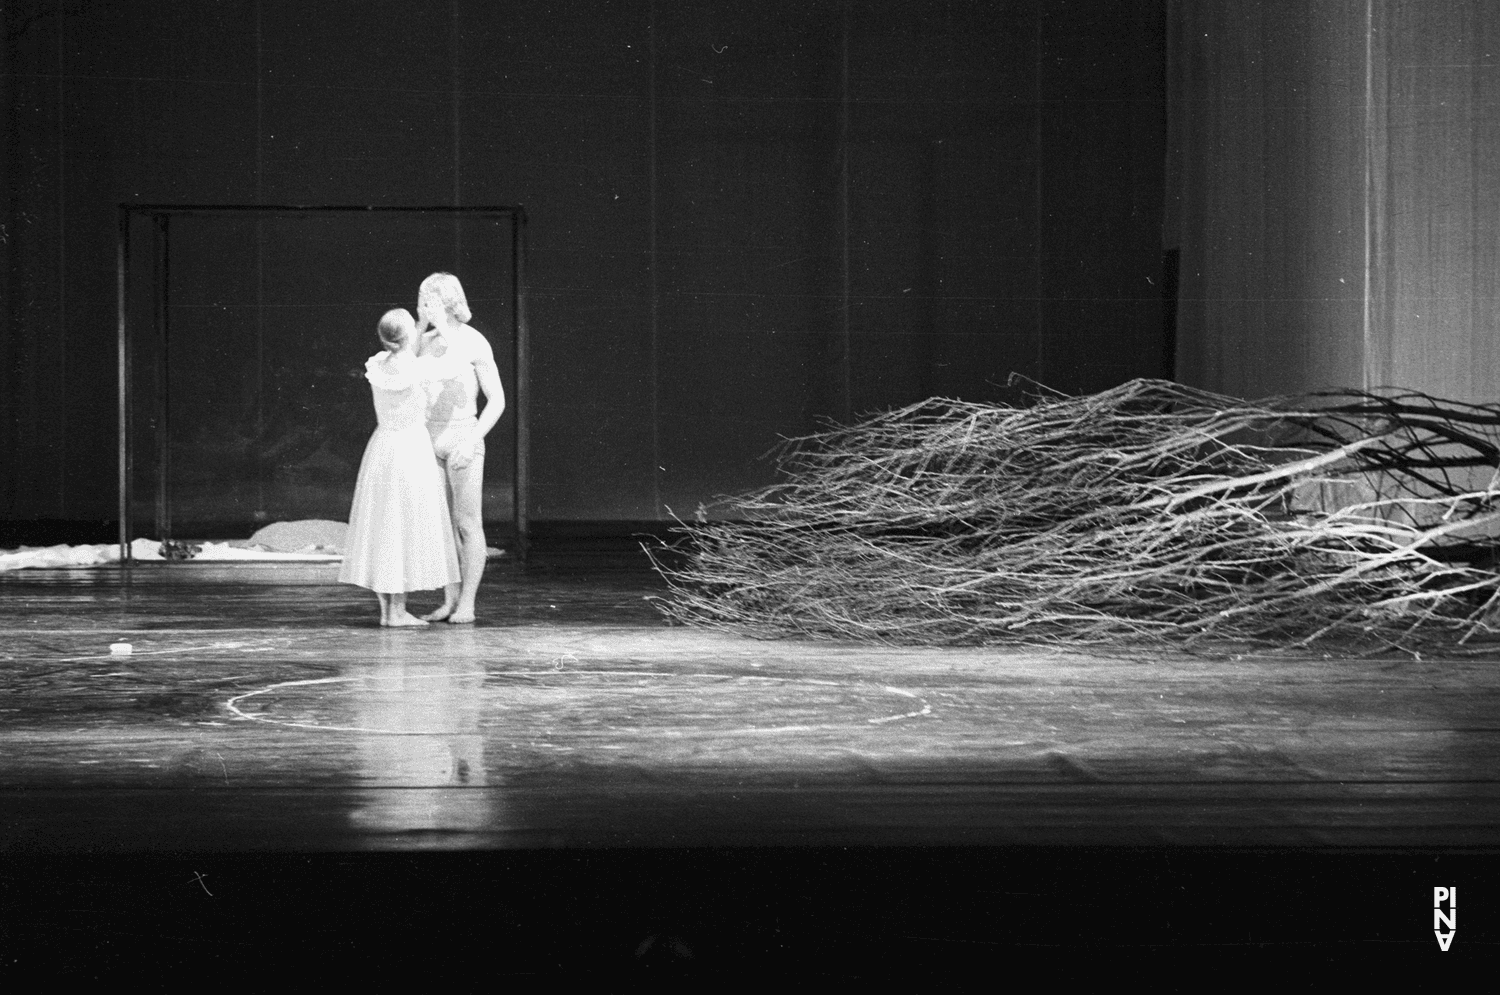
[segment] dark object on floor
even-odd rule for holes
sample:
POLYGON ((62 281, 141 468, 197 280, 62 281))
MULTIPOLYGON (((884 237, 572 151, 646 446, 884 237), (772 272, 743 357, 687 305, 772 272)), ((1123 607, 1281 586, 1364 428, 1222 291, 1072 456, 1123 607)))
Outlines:
POLYGON ((178 562, 189 560, 198 555, 202 550, 202 545, 181 540, 162 540, 160 548, 161 556, 167 561, 178 562))

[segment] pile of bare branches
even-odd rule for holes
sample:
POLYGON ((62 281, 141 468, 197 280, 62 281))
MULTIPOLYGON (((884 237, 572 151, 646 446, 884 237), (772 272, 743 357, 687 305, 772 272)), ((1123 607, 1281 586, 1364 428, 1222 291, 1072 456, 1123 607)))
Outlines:
POLYGON ((662 609, 674 620, 763 636, 808 635, 912 644, 1035 642, 1076 645, 1151 642, 1198 646, 1245 643, 1286 648, 1335 642, 1343 648, 1478 651, 1499 631, 1500 575, 1476 557, 1488 550, 1500 516, 1500 406, 1467 405, 1418 394, 1341 393, 1249 403, 1155 380, 1136 380, 1099 394, 1076 397, 1048 394, 1021 408, 935 399, 785 444, 778 459, 784 482, 728 502, 737 519, 683 524, 677 559, 655 558, 671 589, 662 609))

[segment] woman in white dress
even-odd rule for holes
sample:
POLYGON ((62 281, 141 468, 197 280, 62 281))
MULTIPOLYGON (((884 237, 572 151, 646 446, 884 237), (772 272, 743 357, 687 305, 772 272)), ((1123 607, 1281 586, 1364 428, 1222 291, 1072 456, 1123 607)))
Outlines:
POLYGON ((367 445, 358 474, 339 580, 375 591, 380 602, 381 626, 419 626, 428 624, 406 611, 406 593, 447 587, 459 583, 459 567, 444 478, 427 429, 428 385, 454 376, 453 363, 415 355, 417 337, 414 319, 406 309, 395 309, 384 314, 377 329, 385 350, 366 361, 366 377, 371 385, 378 426, 367 445))

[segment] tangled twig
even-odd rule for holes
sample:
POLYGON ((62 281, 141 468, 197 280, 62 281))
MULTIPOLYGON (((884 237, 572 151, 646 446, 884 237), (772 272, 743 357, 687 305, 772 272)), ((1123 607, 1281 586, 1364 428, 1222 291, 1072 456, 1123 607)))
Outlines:
POLYGON ((934 399, 788 443, 779 452, 782 482, 728 502, 735 519, 681 525, 680 566, 655 560, 671 590, 661 607, 671 619, 765 636, 800 635, 867 639, 899 644, 1026 642, 1081 644, 1150 642, 1202 647, 1228 641, 1290 648, 1337 642, 1343 647, 1483 650, 1500 597, 1500 575, 1478 563, 1500 521, 1500 408, 1443 401, 1422 394, 1350 392, 1248 403, 1162 381, 1137 380, 1099 394, 1071 398, 1050 393, 1022 408, 934 399))

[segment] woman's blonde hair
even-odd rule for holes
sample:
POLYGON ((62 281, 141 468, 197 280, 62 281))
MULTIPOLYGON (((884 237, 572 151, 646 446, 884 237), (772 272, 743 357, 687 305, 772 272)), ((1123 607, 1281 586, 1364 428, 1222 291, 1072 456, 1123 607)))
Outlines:
POLYGON ((403 308, 398 308, 386 312, 380 320, 377 331, 380 339, 387 350, 394 351, 404 347, 415 331, 415 322, 410 312, 403 308))
POLYGON ((436 297, 442 304, 446 312, 461 322, 468 323, 472 317, 463 289, 457 277, 448 272, 436 272, 424 279, 419 288, 419 296, 430 294, 436 297))

